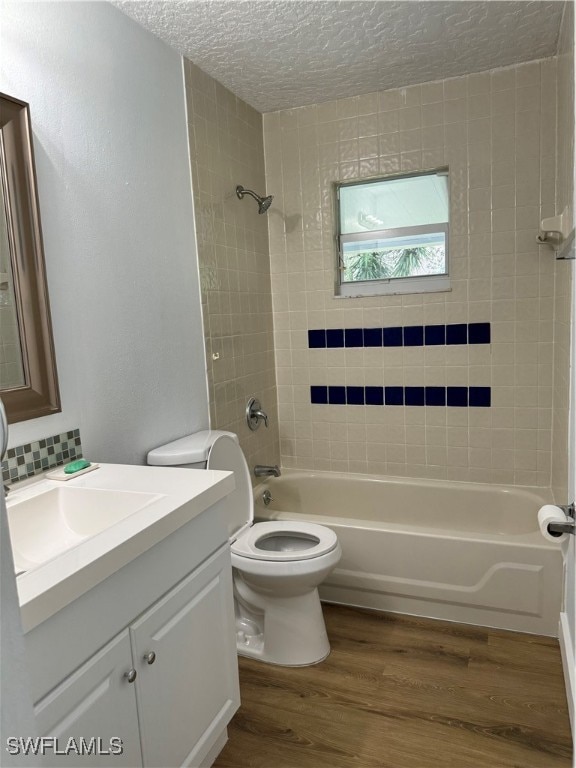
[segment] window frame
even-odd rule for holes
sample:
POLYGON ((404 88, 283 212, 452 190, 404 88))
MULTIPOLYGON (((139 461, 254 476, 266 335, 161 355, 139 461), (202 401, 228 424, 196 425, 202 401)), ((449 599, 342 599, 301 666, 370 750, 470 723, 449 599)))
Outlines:
POLYGON ((401 173, 367 179, 335 183, 335 195, 337 231, 335 237, 337 263, 336 267, 335 298, 360 298, 373 296, 441 292, 451 290, 450 273, 450 249, 449 244, 451 197, 449 168, 446 166, 438 168, 408 173, 401 173), (414 178, 432 175, 442 175, 448 178, 448 222, 368 231, 363 232, 342 234, 340 191, 344 187, 365 185, 405 178, 414 178), (445 236, 445 272, 441 274, 379 279, 364 281, 343 282, 342 277, 344 271, 343 256, 343 244, 347 242, 369 241, 420 234, 428 234, 442 232, 445 236))

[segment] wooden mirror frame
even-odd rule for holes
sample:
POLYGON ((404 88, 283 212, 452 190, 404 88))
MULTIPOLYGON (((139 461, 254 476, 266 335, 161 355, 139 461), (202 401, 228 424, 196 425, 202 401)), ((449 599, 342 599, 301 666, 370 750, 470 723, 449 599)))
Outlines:
POLYGON ((32 419, 61 411, 48 295, 37 189, 29 107, 27 103, 0 93, 0 173, 5 203, 5 209, 24 374, 24 385, 0 391, 5 407, 9 423, 32 419))

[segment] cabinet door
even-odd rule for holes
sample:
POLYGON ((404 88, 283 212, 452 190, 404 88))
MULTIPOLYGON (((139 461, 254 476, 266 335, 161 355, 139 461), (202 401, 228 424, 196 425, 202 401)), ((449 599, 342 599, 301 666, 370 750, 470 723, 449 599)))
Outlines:
POLYGON ((239 692, 229 545, 226 545, 183 581, 137 621, 130 629, 135 666, 138 671, 137 697, 144 765, 153 768, 165 766, 198 766, 239 706, 239 692), (152 652, 156 654, 155 662, 148 664, 145 657, 152 652))
MULTIPOLYGON (((142 766, 142 761, 134 684, 130 684, 124 675, 132 666, 132 659, 129 633, 127 629, 112 641, 43 699, 35 707, 36 724, 41 735, 57 738, 57 748, 69 752, 65 755, 57 754, 51 745, 44 749, 46 756, 42 765, 61 766, 142 766), (105 750, 117 749, 110 739, 122 739, 122 754, 103 754, 105 750), (84 753, 76 753, 74 744, 84 753)), ((50 663, 48 653, 45 662, 50 663)))

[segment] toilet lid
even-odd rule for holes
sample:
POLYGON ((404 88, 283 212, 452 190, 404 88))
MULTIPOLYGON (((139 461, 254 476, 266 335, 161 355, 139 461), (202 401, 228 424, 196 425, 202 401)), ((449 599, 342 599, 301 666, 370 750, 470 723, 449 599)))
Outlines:
POLYGON ((310 559, 327 553, 336 548, 338 541, 336 534, 330 528, 312 523, 277 520, 257 523, 241 533, 231 547, 233 553, 240 556, 255 559, 271 561, 291 561, 310 559))
POLYGON ((228 524, 229 537, 234 537, 238 531, 250 524, 254 517, 254 509, 252 488, 249 470, 242 450, 236 440, 226 434, 222 434, 213 441, 207 460, 207 469, 230 471, 234 472, 235 490, 223 500, 225 504, 228 524))

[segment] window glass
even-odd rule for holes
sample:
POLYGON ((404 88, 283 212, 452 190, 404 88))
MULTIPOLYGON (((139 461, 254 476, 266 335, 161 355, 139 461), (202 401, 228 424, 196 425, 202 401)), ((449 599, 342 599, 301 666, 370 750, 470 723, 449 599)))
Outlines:
POLYGON ((367 287, 367 293, 418 292, 428 290, 447 290, 448 268, 449 187, 448 171, 438 171, 366 182, 342 185, 338 189, 339 219, 339 266, 341 295, 358 295, 359 283, 380 282, 380 290, 373 285, 367 287), (433 280, 428 286, 421 278, 444 276, 445 280, 433 280), (411 285, 405 283, 412 279, 417 280, 411 285), (347 291, 346 284, 354 284, 347 291))

